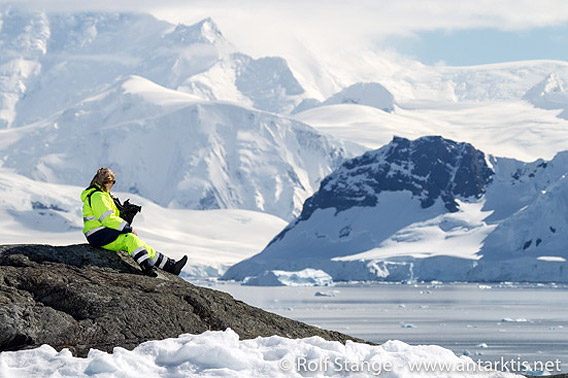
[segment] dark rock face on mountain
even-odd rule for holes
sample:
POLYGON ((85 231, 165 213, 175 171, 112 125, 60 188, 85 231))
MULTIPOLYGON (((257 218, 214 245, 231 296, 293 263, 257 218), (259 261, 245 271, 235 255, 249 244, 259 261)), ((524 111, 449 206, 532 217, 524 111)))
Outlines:
POLYGON ((376 206, 378 195, 384 191, 409 191, 420 200, 423 208, 431 207, 437 199, 441 198, 449 212, 458 212, 456 197, 481 197, 485 192, 486 186, 490 183, 494 173, 486 163, 484 153, 476 149, 470 143, 459 143, 437 136, 428 136, 411 141, 405 138, 395 137, 387 146, 344 162, 341 167, 322 181, 319 191, 306 201, 299 219, 307 220, 315 210, 333 207, 340 211, 356 206, 376 206))
POLYGON ((302 213, 273 239, 262 252, 229 268, 221 279, 260 283, 275 270, 297 272, 308 268, 322 270, 336 281, 392 281, 423 280, 485 282, 568 282, 568 179, 568 151, 559 153, 550 161, 539 160, 529 163, 507 158, 487 157, 468 144, 454 142, 438 137, 426 137, 411 141, 396 137, 389 145, 345 162, 339 169, 324 179, 318 192, 306 202, 302 213))
POLYGON ((201 333, 208 330, 223 330, 230 327, 244 339, 262 336, 279 335, 292 338, 299 338, 317 335, 329 340, 358 340, 339 333, 324 330, 252 307, 234 299, 228 294, 193 285, 176 276, 161 271, 158 278, 145 277, 127 254, 110 252, 85 245, 58 247, 43 245, 0 246, 0 351, 24 349, 49 344, 57 349, 68 348, 76 355, 85 356, 91 347, 110 352, 116 346, 132 349, 142 342, 177 336, 184 333, 201 333))
MULTIPOLYGON (((446 213, 459 211, 459 201, 470 202, 483 197, 493 180, 494 172, 489 166, 484 154, 467 143, 458 143, 435 135, 412 140, 396 137, 388 145, 344 162, 340 167, 323 180, 318 191, 305 202, 301 215, 285 227, 267 246, 262 252, 231 267, 222 278, 238 280, 261 276, 268 270, 299 271, 308 268, 323 270, 337 281, 360 280, 403 280, 413 276, 418 267, 427 266, 422 262, 386 261, 371 262, 358 259, 350 260, 341 259, 378 248, 393 235, 414 223, 423 222, 446 213)), ((466 272, 472 268, 469 260, 463 260, 461 272, 466 272)), ((423 269, 435 269, 436 262, 423 269)), ((406 240, 403 234, 398 240, 406 240)))

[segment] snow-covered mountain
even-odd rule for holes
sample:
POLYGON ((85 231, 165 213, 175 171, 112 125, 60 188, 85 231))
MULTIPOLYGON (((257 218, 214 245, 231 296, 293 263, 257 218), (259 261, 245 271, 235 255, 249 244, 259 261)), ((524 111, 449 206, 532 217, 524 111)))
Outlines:
POLYGON ((130 75, 142 76, 163 86, 197 95, 204 99, 229 101, 273 112, 289 110, 302 100, 298 96, 305 92, 290 70, 285 60, 276 57, 255 59, 240 53, 227 41, 211 19, 206 19, 194 25, 174 25, 144 14, 114 13, 52 13, 24 11, 15 6, 1 5, 0 10, 0 43, 4 52, 0 58, 0 91, 2 95, 0 106, 1 128, 19 126, 40 120, 66 108, 121 76, 130 75))
POLYGON ((442 65, 430 66, 411 59, 378 51, 360 51, 356 54, 347 50, 338 53, 331 59, 313 59, 312 63, 306 67, 294 63, 303 56, 290 60, 293 72, 305 88, 317 87, 316 92, 321 94, 318 100, 322 101, 356 83, 379 83, 393 95, 399 105, 409 108, 424 104, 459 104, 515 101, 521 99, 528 90, 539 83, 552 73, 556 73, 562 77, 568 74, 568 62, 547 60, 511 62, 476 66, 448 66, 442 65), (304 78, 316 75, 317 78, 310 80, 304 78), (306 71, 314 72, 311 76, 306 71))
POLYGON ((23 127, 3 130, 4 140, 0 144, 3 166, 37 180, 75 185, 86 185, 92 175, 102 164, 110 166, 118 173, 117 189, 136 193, 165 207, 199 209, 236 208, 262 211, 284 218, 299 214, 303 202, 317 187, 319 181, 341 162, 346 153, 339 143, 333 142, 305 124, 271 114, 226 103, 204 101, 194 96, 168 89, 141 77, 130 76, 122 78, 85 100, 46 121, 23 127))
POLYGON ((545 109, 565 109, 559 116, 568 119, 568 75, 561 75, 556 72, 553 72, 542 81, 530 89, 523 98, 527 101, 538 107, 545 109))
POLYGON ((320 102, 315 99, 311 98, 304 99, 291 113, 295 114, 315 107, 322 106, 340 104, 358 104, 373 107, 388 112, 394 111, 395 100, 393 94, 388 91, 385 87, 378 83, 356 83, 335 94, 324 101, 320 102))
POLYGON ((558 117, 560 111, 537 108, 525 101, 517 100, 504 102, 430 103, 417 104, 411 108, 404 105, 389 113, 372 107, 353 104, 342 104, 316 107, 294 115, 294 118, 310 125, 323 132, 343 141, 356 143, 371 149, 376 149, 389 143, 394 134, 411 139, 429 135, 440 135, 448 139, 468 141, 489 154, 527 161, 533 161, 541 158, 552 159, 557 152, 568 150, 568 120, 558 117))
POLYGON ((235 51, 210 18, 193 25, 173 25, 142 14, 84 13, 58 14, 32 13, 10 6, 1 6, 0 11, 2 22, 0 41, 8 53, 2 56, 0 113, 4 126, 0 143, 1 165, 36 180, 73 185, 85 185, 94 170, 103 165, 112 167, 121 175, 118 188, 139 194, 163 206, 197 209, 236 208, 263 211, 287 219, 299 214, 303 201, 317 188, 318 182, 352 152, 301 122, 263 111, 278 112, 292 110, 304 90, 281 57, 255 59, 235 51))
MULTIPOLYGON (((541 61, 517 62, 471 67, 427 67, 414 62, 403 62, 391 76, 386 75, 387 70, 381 70, 377 67, 362 67, 360 62, 353 65, 361 70, 357 76, 350 65, 342 75, 360 80, 371 77, 373 81, 354 84, 323 101, 309 98, 301 102, 293 112, 293 117, 341 140, 356 143, 371 149, 376 149, 388 143, 396 135, 412 139, 428 135, 440 135, 448 139, 468 141, 489 154, 531 161, 541 158, 551 159, 556 153, 568 149, 568 119, 566 115, 565 80, 561 78, 568 77, 568 66, 567 62, 541 61), (373 69, 374 75, 363 73, 373 69)), ((376 57, 366 57, 362 62, 372 60, 378 64, 383 62, 376 57)))
POLYGON ((489 157, 469 144, 455 142, 439 137, 425 137, 413 140, 395 137, 389 145, 345 162, 341 167, 322 181, 319 191, 306 201, 301 215, 272 240, 263 252, 234 266, 225 274, 224 278, 241 280, 273 270, 298 271, 308 268, 323 270, 337 280, 389 280, 502 281, 568 281, 566 262, 568 255, 568 196, 568 152, 559 153, 553 160, 525 163, 511 159, 489 157))
POLYGON ((226 58, 219 61, 207 71, 189 78, 182 83, 177 90, 198 95, 209 100, 219 100, 235 102, 251 106, 263 110, 276 113, 289 113, 300 100, 304 90, 292 73, 285 60, 278 57, 266 57, 255 60, 245 54, 235 53, 226 58))

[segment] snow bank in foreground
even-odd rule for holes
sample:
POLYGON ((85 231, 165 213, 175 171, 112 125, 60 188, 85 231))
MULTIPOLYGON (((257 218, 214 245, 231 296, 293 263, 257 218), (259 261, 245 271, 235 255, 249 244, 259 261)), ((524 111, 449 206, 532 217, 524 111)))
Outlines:
POLYGON ((333 280, 331 276, 322 270, 308 268, 300 271, 292 271, 274 270, 266 271, 259 276, 247 277, 243 282, 244 285, 255 286, 330 286, 333 284, 333 280))
POLYGON ((411 346, 399 341, 389 341, 380 346, 374 346, 349 342, 345 345, 338 342, 326 341, 318 337, 294 340, 276 336, 240 341, 237 334, 230 329, 223 332, 206 332, 200 335, 182 335, 177 338, 143 343, 132 351, 115 347, 113 355, 92 349, 87 358, 74 358, 66 348, 59 353, 47 344, 37 349, 15 352, 4 352, 0 354, 0 377, 29 377, 33 376, 50 377, 191 377, 295 377, 312 376, 341 377, 345 376, 374 377, 378 375, 389 378, 406 377, 521 377, 512 374, 486 371, 461 371, 464 366, 479 366, 466 356, 456 357, 453 352, 438 346, 411 346), (431 371, 421 364, 438 364, 438 371, 431 371))

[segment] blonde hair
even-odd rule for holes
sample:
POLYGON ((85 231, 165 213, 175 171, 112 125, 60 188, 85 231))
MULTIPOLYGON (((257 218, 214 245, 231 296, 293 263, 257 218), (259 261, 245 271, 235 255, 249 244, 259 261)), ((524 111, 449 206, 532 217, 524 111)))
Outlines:
POLYGON ((90 187, 98 186, 105 191, 109 192, 113 183, 114 185, 115 176, 114 172, 109 168, 100 168, 95 175, 90 183, 90 187))

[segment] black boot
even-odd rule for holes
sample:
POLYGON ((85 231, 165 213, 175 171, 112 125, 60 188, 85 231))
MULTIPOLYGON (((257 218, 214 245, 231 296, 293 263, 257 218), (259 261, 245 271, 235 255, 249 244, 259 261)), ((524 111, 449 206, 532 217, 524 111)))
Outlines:
POLYGON ((154 278, 158 276, 155 266, 151 264, 151 260, 149 259, 145 260, 140 264, 140 265, 144 274, 150 277, 152 277, 154 278))
POLYGON ((184 254, 183 258, 176 262, 174 259, 169 258, 164 267, 163 270, 176 275, 179 275, 182 269, 185 265, 187 263, 188 257, 184 254))

